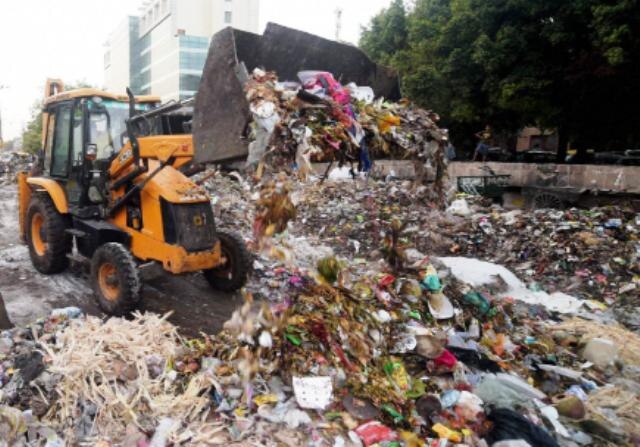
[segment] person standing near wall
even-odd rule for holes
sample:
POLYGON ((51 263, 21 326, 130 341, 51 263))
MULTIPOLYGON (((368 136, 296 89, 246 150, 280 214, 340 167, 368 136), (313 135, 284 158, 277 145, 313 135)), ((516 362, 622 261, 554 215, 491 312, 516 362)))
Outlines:
POLYGON ((479 139, 478 145, 476 147, 473 159, 473 161, 477 161, 481 157, 483 162, 485 162, 487 158, 489 152, 490 144, 492 137, 492 133, 490 125, 486 124, 485 129, 475 134, 475 137, 479 139))

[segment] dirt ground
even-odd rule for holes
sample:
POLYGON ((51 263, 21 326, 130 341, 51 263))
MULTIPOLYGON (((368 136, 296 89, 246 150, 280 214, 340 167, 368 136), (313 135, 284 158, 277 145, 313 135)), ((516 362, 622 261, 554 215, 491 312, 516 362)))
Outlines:
MULTIPOLYGON (((90 288, 87 262, 74 261, 68 271, 60 274, 48 276, 40 274, 32 267, 27 247, 19 241, 17 202, 17 189, 15 185, 0 185, 0 292, 3 296, 10 319, 15 325, 23 325, 49 314, 52 309, 69 306, 76 306, 93 315, 101 315, 90 288)), ((231 295, 213 291, 200 275, 177 276, 167 274, 158 268, 146 273, 140 310, 163 314, 173 310, 170 320, 182 329, 185 335, 196 335, 200 332, 216 333, 243 299, 237 294, 231 295)))

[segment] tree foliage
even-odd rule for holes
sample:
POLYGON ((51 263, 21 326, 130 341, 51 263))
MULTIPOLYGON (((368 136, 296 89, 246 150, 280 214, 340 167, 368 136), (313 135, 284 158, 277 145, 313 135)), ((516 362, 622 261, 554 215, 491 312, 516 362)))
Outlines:
POLYGON ((402 0, 393 0, 390 6, 374 17, 368 27, 362 29, 360 45, 374 60, 386 65, 393 65, 393 59, 397 52, 407 47, 407 18, 404 6, 402 0))
POLYGON ((42 103, 39 101, 32 106, 31 118, 24 130, 22 136, 22 150, 34 154, 42 148, 41 142, 42 128, 42 103))
MULTIPOLYGON (((41 142, 42 138, 42 101, 38 100, 33 104, 31 112, 31 119, 28 121, 22 134, 22 143, 23 151, 35 154, 43 147, 41 142)), ((65 90, 72 90, 82 88, 92 88, 92 86, 85 81, 79 81, 65 86, 65 90)))
MULTIPOLYGON (((417 0, 410 10, 403 9, 406 30, 395 40, 389 37, 390 10, 397 9, 397 2, 374 18, 362 35, 361 46, 376 61, 392 64, 401 73, 404 93, 420 104, 438 111, 452 127, 470 127, 491 123, 494 128, 509 130, 532 124, 547 128, 557 128, 579 146, 623 148, 640 140, 636 109, 640 96, 640 36, 636 31, 640 28, 640 0, 571 0, 417 0), (393 48, 392 56, 380 49, 393 48), (397 41, 406 42, 402 47, 393 46, 397 41)), ((393 12, 394 22, 401 22, 393 12)))

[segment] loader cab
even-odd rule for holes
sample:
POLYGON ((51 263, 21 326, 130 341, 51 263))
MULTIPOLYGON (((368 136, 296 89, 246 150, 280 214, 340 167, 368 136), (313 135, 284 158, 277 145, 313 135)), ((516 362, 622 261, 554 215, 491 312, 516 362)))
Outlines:
MULTIPOLYGON (((126 121, 129 117, 129 106, 126 97, 113 95, 93 89, 83 89, 69 92, 63 92, 45 100, 43 127, 43 145, 44 153, 41 159, 41 168, 44 176, 52 178, 62 184, 67 196, 67 200, 72 211, 100 204, 105 200, 101 191, 106 178, 106 172, 112 157, 127 143, 126 121)), ((147 111, 157 106, 160 98, 148 97, 141 97, 136 105, 136 111, 147 111)))

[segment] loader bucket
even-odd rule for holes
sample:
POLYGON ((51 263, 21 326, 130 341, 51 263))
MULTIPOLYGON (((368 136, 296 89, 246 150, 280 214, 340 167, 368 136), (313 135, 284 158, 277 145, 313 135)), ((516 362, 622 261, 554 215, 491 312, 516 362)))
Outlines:
POLYGON ((247 132, 251 117, 243 86, 246 73, 258 67, 278 74, 280 80, 297 80, 297 72, 305 70, 316 70, 329 71, 343 84, 354 82, 359 85, 372 87, 376 95, 397 101, 400 97, 399 77, 393 70, 375 64, 357 47, 330 40, 275 24, 269 23, 263 36, 230 28, 226 28, 213 36, 195 102, 193 124, 193 136, 195 148, 195 162, 200 163, 217 162, 241 159, 248 155, 248 145, 247 132))

